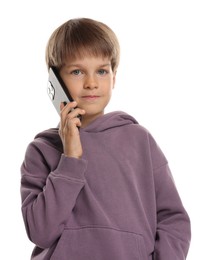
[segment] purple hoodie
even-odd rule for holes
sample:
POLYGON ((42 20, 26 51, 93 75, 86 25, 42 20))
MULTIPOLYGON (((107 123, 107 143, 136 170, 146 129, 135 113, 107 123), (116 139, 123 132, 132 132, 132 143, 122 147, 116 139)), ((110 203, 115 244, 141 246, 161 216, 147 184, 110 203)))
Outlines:
POLYGON ((21 168, 22 178, 21 184, 22 206, 22 211, 26 229, 30 240, 36 245, 31 259, 36 260, 167 260, 185 260, 188 251, 190 239, 190 221, 179 196, 165 157, 153 138, 147 130, 138 124, 134 118, 122 112, 113 112, 98 118, 87 127, 79 130, 83 149, 83 155, 81 159, 69 158, 63 155, 62 145, 58 132, 58 128, 51 129, 38 134, 29 145, 21 168))

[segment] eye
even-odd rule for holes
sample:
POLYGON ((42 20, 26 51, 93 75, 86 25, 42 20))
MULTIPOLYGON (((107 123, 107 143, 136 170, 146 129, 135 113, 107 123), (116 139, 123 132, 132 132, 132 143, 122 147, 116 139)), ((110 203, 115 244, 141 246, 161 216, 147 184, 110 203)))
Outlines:
POLYGON ((107 71, 105 69, 102 69, 98 70, 98 72, 99 75, 103 75, 107 74, 107 71))
POLYGON ((72 74, 78 76, 76 75, 81 75, 81 71, 78 69, 74 70, 70 73, 72 74))

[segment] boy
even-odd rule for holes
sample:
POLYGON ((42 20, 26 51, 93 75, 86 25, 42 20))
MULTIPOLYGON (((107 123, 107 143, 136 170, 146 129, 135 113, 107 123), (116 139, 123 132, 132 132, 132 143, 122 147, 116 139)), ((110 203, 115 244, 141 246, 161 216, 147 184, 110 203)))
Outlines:
POLYGON ((116 73, 119 61, 119 44, 114 32, 104 24, 94 20, 82 18, 68 21, 59 27, 52 35, 49 40, 46 51, 47 66, 56 68, 75 101, 65 105, 61 103, 61 118, 59 128, 50 129, 38 134, 28 147, 21 169, 22 176, 21 187, 23 217, 29 239, 36 245, 31 259, 71 260, 136 260, 181 260, 185 259, 188 251, 190 238, 190 225, 189 218, 183 206, 177 191, 168 166, 167 160, 148 131, 137 123, 134 118, 123 112, 113 112, 104 115, 104 110, 110 99, 115 82, 116 73))

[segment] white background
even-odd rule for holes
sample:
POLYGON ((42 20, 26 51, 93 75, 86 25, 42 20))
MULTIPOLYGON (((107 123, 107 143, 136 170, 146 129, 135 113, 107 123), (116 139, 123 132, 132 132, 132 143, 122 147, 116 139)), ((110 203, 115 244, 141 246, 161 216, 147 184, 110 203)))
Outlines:
POLYGON ((116 85, 111 103, 107 110, 123 110, 133 115, 140 123, 149 129, 161 147, 169 161, 172 172, 183 202, 190 216, 192 224, 192 241, 189 253, 188 260, 200 260, 210 258, 211 213, 210 209, 211 201, 210 181, 211 167, 210 149, 211 145, 211 126, 210 122, 211 104, 210 100, 211 72, 211 12, 210 1, 198 0, 176 0, 144 1, 140 0, 120 1, 111 0, 103 1, 91 0, 69 1, 61 0, 57 1, 51 0, 38 1, 20 0, 8 0, 0 3, 0 81, 1 141, 0 145, 1 153, 1 179, 0 198, 1 212, 0 216, 1 230, 1 259, 9 259, 25 260, 29 259, 33 246, 26 235, 20 208, 21 204, 19 191, 20 179, 20 168, 27 145, 38 132, 57 125, 59 119, 46 93, 47 71, 45 64, 45 48, 48 39, 53 30, 68 19, 78 17, 87 17, 100 20, 106 23, 117 33, 121 46, 121 62, 118 72, 116 85))

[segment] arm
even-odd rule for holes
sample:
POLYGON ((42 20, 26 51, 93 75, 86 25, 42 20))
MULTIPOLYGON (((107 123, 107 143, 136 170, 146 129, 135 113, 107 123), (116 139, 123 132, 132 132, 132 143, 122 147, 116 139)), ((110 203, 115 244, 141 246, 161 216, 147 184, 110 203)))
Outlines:
POLYGON ((23 217, 28 235, 31 241, 42 248, 49 248, 61 234, 64 228, 65 224, 68 220, 73 209, 78 195, 85 184, 85 179, 84 175, 86 167, 86 161, 73 158, 68 158, 62 155, 57 168, 53 171, 49 173, 49 169, 40 150, 34 145, 34 144, 30 144, 27 150, 25 160, 21 168, 22 175, 21 184, 22 208, 23 217))
POLYGON ((79 132, 77 126, 81 125, 80 121, 77 117, 78 114, 83 114, 86 112, 78 108, 71 111, 77 104, 72 102, 65 106, 61 105, 61 110, 60 135, 63 146, 63 155, 49 144, 43 141, 36 140, 30 144, 27 150, 25 160, 21 168, 22 176, 21 183, 22 209, 24 221, 29 238, 37 245, 42 248, 48 248, 58 239, 62 232, 66 223, 68 220, 75 205, 77 197, 81 190, 85 184, 85 179, 84 175, 86 168, 86 161, 81 159, 82 153, 82 149, 79 132))
POLYGON ((191 234, 190 227, 190 221, 187 213, 183 206, 182 202, 179 195, 165 157, 162 152, 157 145, 155 141, 151 137, 150 142, 151 150, 152 162, 154 173, 155 190, 156 194, 157 216, 157 226, 156 235, 154 256, 154 260, 185 260, 188 252, 191 234))
POLYGON ((190 239, 190 221, 188 216, 182 204, 181 200, 177 191, 168 166, 167 164, 155 170, 155 176, 157 203, 157 228, 155 246, 155 260, 182 260, 186 259, 189 247, 190 239))

